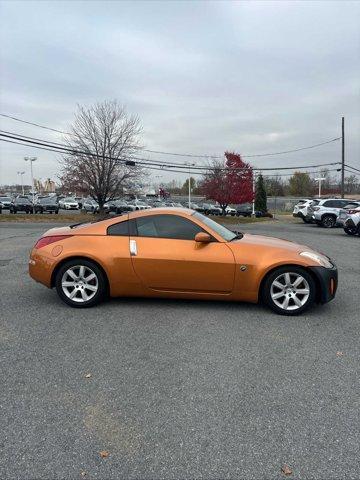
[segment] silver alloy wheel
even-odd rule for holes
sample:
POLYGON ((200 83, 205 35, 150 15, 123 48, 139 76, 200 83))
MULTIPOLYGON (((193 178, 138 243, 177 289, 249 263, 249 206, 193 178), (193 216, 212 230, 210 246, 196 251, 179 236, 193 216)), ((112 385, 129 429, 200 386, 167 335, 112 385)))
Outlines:
POLYGON ((98 278, 92 269, 87 266, 81 265, 74 265, 64 272, 61 282, 62 289, 65 295, 74 302, 83 303, 92 299, 97 293, 99 286, 98 278))
POLYGON ((322 221, 323 225, 327 228, 332 228, 335 224, 335 220, 332 216, 328 215, 325 215, 322 221))
POLYGON ((275 305, 284 310, 296 310, 303 306, 307 301, 310 295, 310 286, 306 279, 298 273, 294 272, 287 272, 281 274, 275 278, 271 285, 270 294, 275 305))

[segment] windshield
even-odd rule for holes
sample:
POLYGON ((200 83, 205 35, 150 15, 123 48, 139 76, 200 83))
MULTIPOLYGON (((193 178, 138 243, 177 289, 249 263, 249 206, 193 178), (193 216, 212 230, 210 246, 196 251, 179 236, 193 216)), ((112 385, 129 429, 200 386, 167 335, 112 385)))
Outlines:
POLYGON ((16 198, 16 203, 21 204, 31 204, 30 200, 26 198, 18 198, 17 200, 16 198))
POLYGON ((9 197, 0 197, 0 201, 11 201, 11 198, 9 197))
POLYGON ((39 203, 44 204, 48 204, 48 203, 52 204, 57 202, 54 199, 50 198, 41 198, 43 199, 39 199, 39 203))
POLYGON ((66 197, 68 198, 64 198, 63 201, 69 202, 73 202, 76 203, 76 200, 75 199, 71 197, 66 197))
POLYGON ((209 218, 197 212, 196 211, 193 215, 193 216, 198 219, 213 230, 222 237, 225 241, 230 241, 236 238, 237 234, 229 230, 225 227, 216 222, 209 218))

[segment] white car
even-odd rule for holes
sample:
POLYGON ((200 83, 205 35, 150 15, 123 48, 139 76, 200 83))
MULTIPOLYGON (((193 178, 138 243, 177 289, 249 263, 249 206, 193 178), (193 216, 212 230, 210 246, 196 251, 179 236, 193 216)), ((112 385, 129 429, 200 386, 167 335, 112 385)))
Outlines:
POLYGON ((151 206, 141 202, 142 201, 136 201, 134 202, 135 210, 138 210, 151 209, 151 206))
POLYGON ((359 206, 352 209, 346 210, 345 209, 341 211, 338 220, 338 224, 343 227, 345 233, 349 235, 356 235, 356 234, 360 235, 360 206, 359 206))
POLYGON ((311 207, 318 205, 319 201, 320 200, 314 199, 303 199, 298 202, 294 207, 293 213, 293 217, 301 218, 305 223, 310 223, 312 222, 312 218, 313 212, 311 207))
POLYGON ((226 215, 228 215, 235 216, 237 212, 236 209, 233 208, 229 206, 227 207, 226 207, 225 211, 226 215))
POLYGON ((339 215, 341 210, 345 208, 357 207, 359 204, 359 202, 353 200, 347 199, 324 199, 320 200, 317 206, 309 207, 313 212, 312 218, 318 225, 327 228, 331 228, 335 227, 339 215))
POLYGON ((59 201, 59 206, 61 209, 70 210, 77 210, 79 209, 79 205, 77 201, 72 197, 67 197, 60 200, 59 201))

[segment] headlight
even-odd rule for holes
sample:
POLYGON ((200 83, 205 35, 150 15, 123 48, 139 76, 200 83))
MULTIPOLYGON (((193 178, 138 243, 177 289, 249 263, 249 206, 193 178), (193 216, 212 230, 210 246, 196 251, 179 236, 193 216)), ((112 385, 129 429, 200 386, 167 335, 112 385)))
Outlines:
POLYGON ((334 266, 333 265, 328 258, 324 255, 318 253, 305 251, 300 253, 300 255, 309 258, 314 261, 318 263, 320 265, 326 268, 331 268, 334 266))

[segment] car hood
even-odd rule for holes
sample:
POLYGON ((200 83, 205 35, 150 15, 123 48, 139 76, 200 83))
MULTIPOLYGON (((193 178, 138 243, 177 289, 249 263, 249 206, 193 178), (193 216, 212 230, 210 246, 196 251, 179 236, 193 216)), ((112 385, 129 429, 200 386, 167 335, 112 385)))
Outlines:
POLYGON ((259 235, 249 234, 245 234, 241 239, 235 240, 229 243, 229 245, 232 245, 236 248, 240 248, 245 245, 249 247, 256 247, 254 248, 265 247, 271 249, 285 250, 293 252, 309 251, 314 251, 314 249, 308 246, 289 241, 287 240, 274 237, 270 237, 259 235))

